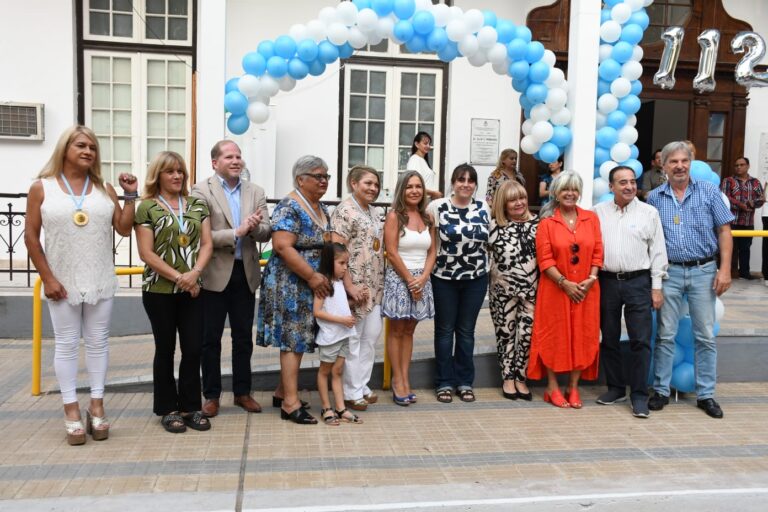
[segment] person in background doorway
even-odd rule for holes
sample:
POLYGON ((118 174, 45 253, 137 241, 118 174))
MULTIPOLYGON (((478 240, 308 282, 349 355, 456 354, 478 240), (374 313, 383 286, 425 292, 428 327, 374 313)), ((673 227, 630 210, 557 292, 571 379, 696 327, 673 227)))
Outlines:
POLYGON ((525 186, 525 179, 517 170, 518 153, 514 149, 508 148, 501 152, 496 168, 488 177, 486 191, 486 201, 492 210, 494 196, 500 185, 509 180, 518 182, 525 186))
MULTIPOLYGON (((730 203, 730 209, 735 218, 731 224, 731 230, 740 230, 753 231, 755 210, 761 207, 764 202, 764 190, 758 179, 749 176, 750 163, 746 157, 740 157, 735 160, 734 174, 724 179, 721 186, 730 203)), ((738 270, 738 274, 741 279, 752 280, 749 267, 750 263, 751 249, 753 237, 734 237, 732 264, 738 270)))
POLYGON ((637 194, 639 198, 645 201, 650 192, 667 181, 667 177, 662 168, 661 163, 661 149, 657 149, 653 154, 653 158, 651 162, 651 168, 644 172, 642 176, 642 182, 637 194))
POLYGON ((429 162, 429 153, 432 148, 432 138, 430 134, 420 131, 414 137, 411 149, 411 155, 406 166, 406 170, 418 172, 424 181, 425 192, 430 200, 440 199, 444 196, 439 190, 438 177, 429 162))
POLYGON ((547 166, 546 172, 539 176, 539 202, 542 207, 550 201, 550 187, 553 180, 560 176, 563 171, 564 165, 564 158, 561 154, 556 161, 549 164, 547 166))

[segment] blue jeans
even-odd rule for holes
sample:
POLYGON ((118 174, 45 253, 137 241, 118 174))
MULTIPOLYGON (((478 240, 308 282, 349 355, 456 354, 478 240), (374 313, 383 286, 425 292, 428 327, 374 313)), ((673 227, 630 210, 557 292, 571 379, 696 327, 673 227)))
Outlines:
POLYGON ((460 390, 472 388, 475 374, 473 356, 475 339, 474 334, 476 321, 488 287, 488 275, 477 278, 465 280, 447 280, 432 276, 431 281, 433 289, 435 309, 434 332, 434 342, 436 365, 435 385, 437 390, 448 389, 455 387, 460 390))
POLYGON ((715 261, 693 267, 669 264, 669 278, 663 282, 664 303, 658 316, 658 331, 654 356, 655 371, 653 389, 660 394, 669 397, 675 347, 675 337, 677 332, 681 306, 684 299, 683 294, 687 295, 694 336, 694 361, 697 399, 701 400, 714 397, 716 378, 717 351, 714 333, 716 295, 712 287, 717 270, 715 261))

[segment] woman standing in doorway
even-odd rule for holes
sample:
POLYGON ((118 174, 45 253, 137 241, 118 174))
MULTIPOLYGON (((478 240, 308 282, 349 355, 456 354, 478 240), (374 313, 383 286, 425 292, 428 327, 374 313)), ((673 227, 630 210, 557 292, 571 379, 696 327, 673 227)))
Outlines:
POLYGON ((432 138, 428 133, 421 131, 416 134, 413 140, 411 151, 411 155, 406 166, 406 170, 419 172, 424 182, 425 192, 430 200, 440 199, 444 196, 438 189, 438 177, 429 162, 429 153, 432 148, 432 138))

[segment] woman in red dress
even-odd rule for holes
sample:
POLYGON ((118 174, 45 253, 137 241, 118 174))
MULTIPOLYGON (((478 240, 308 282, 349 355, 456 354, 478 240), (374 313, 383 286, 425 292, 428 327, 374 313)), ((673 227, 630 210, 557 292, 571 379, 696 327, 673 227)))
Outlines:
POLYGON ((599 357, 599 310, 600 300, 597 274, 603 263, 603 248, 599 220, 593 212, 577 207, 582 188, 582 179, 574 172, 566 172, 554 180, 550 188, 551 201, 541 209, 541 219, 536 238, 536 248, 539 267, 544 276, 540 281, 536 302, 528 378, 541 379, 546 375, 548 383, 543 399, 557 407, 582 408, 578 387, 579 378, 593 380, 597 378, 599 357), (569 372, 569 387, 564 397, 559 388, 556 373, 569 372))

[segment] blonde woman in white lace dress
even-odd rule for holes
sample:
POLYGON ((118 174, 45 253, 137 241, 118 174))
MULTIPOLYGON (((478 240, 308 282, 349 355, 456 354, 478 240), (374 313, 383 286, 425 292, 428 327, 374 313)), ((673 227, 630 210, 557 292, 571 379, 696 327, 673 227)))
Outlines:
POLYGON ((118 287, 113 265, 112 228, 124 237, 130 235, 134 217, 134 204, 138 183, 134 175, 123 173, 118 178, 125 195, 125 206, 121 209, 115 189, 103 180, 101 173, 99 144, 94 133, 84 126, 73 126, 64 132, 57 143, 52 156, 29 191, 26 210, 25 241, 29 255, 42 280, 55 335, 55 350, 54 365, 64 405, 67 440, 70 445, 84 444, 88 432, 96 440, 108 439, 109 427, 103 404, 104 387, 108 357, 108 337, 113 297, 118 287), (76 394, 79 342, 84 338, 91 396, 84 427, 76 394), (41 229, 45 235, 45 249, 41 241, 41 229))

